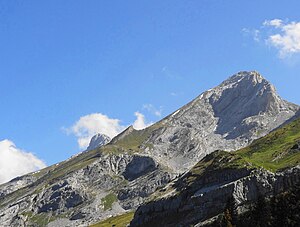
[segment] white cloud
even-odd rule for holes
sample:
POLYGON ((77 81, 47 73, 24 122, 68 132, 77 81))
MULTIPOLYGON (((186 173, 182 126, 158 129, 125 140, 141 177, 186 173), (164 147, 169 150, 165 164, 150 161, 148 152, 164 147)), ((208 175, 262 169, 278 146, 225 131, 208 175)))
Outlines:
POLYGON ((258 30, 252 30, 245 28, 241 30, 245 34, 251 34, 255 41, 260 41, 260 35, 263 39, 268 45, 277 49, 279 54, 279 58, 284 58, 300 53, 300 22, 291 22, 289 23, 280 19, 273 19, 264 21, 262 27, 258 30))
POLYGON ((6 139, 1 141, 0 142, 0 184, 8 181, 14 178, 37 170, 46 167, 45 163, 30 152, 26 152, 16 147, 12 141, 6 139))
POLYGON ((138 130, 144 129, 145 128, 153 124, 152 122, 148 123, 146 123, 145 118, 145 117, 142 113, 138 112, 135 112, 134 115, 138 118, 134 121, 133 126, 134 128, 138 130))
POLYGON ((279 56, 282 58, 296 53, 300 53, 300 22, 290 22, 292 23, 285 24, 281 23, 273 25, 270 25, 280 29, 278 33, 270 35, 268 39, 267 40, 269 44, 273 46, 279 50, 279 56))
POLYGON ((112 138, 114 137, 126 128, 120 124, 120 120, 116 119, 109 118, 109 117, 103 114, 99 113, 95 113, 87 115, 86 115, 82 117, 71 127, 64 130, 68 133, 72 133, 77 137, 77 141, 80 148, 82 149, 86 148, 89 144, 91 137, 98 133, 104 134, 112 138))
POLYGON ((161 106, 158 110, 154 105, 150 104, 144 104, 143 107, 143 109, 145 109, 151 113, 158 117, 161 117, 162 113, 162 108, 161 106))
MULTIPOLYGON (((99 113, 95 113, 83 116, 73 125, 69 128, 62 128, 68 134, 74 134, 77 138, 77 142, 80 149, 84 149, 88 146, 91 139, 95 134, 99 133, 104 134, 112 138, 114 137, 128 127, 128 125, 122 125, 120 119, 113 119, 103 114, 99 113)), ((136 119, 133 124, 133 127, 138 130, 142 129, 152 124, 153 123, 147 123, 145 119, 144 115, 139 112, 135 112, 136 119)))
POLYGON ((275 19, 271 20, 265 20, 263 24, 265 26, 272 26, 277 27, 277 28, 282 26, 283 22, 281 19, 275 19))

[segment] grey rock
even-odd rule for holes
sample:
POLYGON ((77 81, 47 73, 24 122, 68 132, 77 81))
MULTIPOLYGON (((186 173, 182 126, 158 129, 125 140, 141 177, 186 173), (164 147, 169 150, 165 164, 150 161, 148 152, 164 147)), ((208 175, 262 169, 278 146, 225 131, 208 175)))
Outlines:
POLYGON ((153 159, 149 157, 144 156, 134 156, 130 163, 126 166, 125 173, 124 171, 123 175, 127 181, 128 180, 131 181, 156 169, 156 165, 153 159))
MULTIPOLYGON (((55 218, 48 226, 85 226, 111 216, 123 213, 127 210, 135 209, 142 204, 152 199, 153 193, 162 190, 178 176, 183 174, 202 158, 215 150, 227 150, 232 151, 245 146, 288 121, 299 113, 299 107, 280 98, 272 85, 256 72, 240 72, 216 87, 203 93, 194 100, 149 128, 141 131, 136 130, 131 126, 114 138, 105 146, 109 139, 102 135, 96 135, 91 141, 88 151, 77 155, 64 162, 57 164, 39 172, 25 175, 0 186, 0 223, 4 226, 11 226, 34 225, 26 213, 55 218), (114 194, 117 198, 111 208, 104 210, 103 201, 109 194, 114 194), (128 139, 136 139, 137 134, 140 142, 136 148, 118 146, 128 139), (71 166, 78 166, 74 171, 71 166), (56 175, 63 171, 63 175, 56 175)), ((192 209, 191 204, 185 204, 181 208, 182 201, 190 201, 202 210, 199 214, 202 218, 207 215, 201 206, 213 207, 213 199, 220 199, 220 204, 215 206, 217 211, 222 205, 221 194, 226 195, 234 192, 235 198, 241 202, 256 197, 255 189, 257 184, 261 191, 280 190, 297 179, 292 172, 290 178, 285 177, 286 173, 274 176, 269 173, 250 173, 246 171, 242 172, 221 172, 203 179, 202 185, 192 198, 180 197, 169 198, 152 208, 158 212, 167 211, 177 207, 185 211, 192 209), (203 204, 196 201, 205 201, 203 204), (201 194, 210 196, 200 196, 201 194)), ((143 207, 138 210, 148 213, 147 208, 143 207)))
POLYGON ((86 151, 92 150, 100 147, 105 145, 111 141, 111 138, 104 134, 99 133, 97 134, 92 137, 88 147, 87 147, 86 151))
POLYGON ((145 149, 145 153, 154 158, 158 163, 162 163, 174 171, 180 174, 188 170, 202 158, 206 155, 216 150, 222 150, 233 151, 246 146, 254 140, 263 136, 281 125, 294 116, 299 109, 299 106, 288 102, 280 98, 274 87, 257 72, 254 71, 250 72, 241 72, 231 77, 218 86, 203 93, 198 97, 172 114, 168 116, 159 123, 161 127, 153 132, 144 144, 152 144, 152 149, 145 149))
POLYGON ((252 201, 256 201, 259 196, 270 196, 275 195, 286 190, 300 182, 300 165, 288 170, 275 174, 262 169, 257 169, 250 171, 240 170, 236 169, 234 172, 229 173, 225 169, 222 177, 219 173, 211 178, 211 182, 207 184, 203 184, 204 178, 196 188, 186 189, 176 195, 148 203, 139 207, 130 226, 154 226, 158 224, 165 226, 187 226, 194 225, 201 226, 207 219, 222 213, 228 199, 233 196, 238 206, 239 210, 243 210, 243 206, 252 201))
POLYGON ((64 182, 59 182, 59 183, 52 186, 52 187, 42 191, 41 193, 37 195, 38 198, 35 205, 37 214, 44 212, 47 212, 54 211, 58 213, 61 213, 71 208, 75 207, 83 202, 85 196, 82 191, 78 191, 71 186, 67 181, 62 181, 64 182))

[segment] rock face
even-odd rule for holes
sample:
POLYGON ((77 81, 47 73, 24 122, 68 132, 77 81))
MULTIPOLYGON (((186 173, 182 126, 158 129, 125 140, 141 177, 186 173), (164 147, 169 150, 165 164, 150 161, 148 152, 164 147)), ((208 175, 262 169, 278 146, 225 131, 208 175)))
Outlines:
POLYGON ((70 185, 69 185, 67 181, 62 181, 64 182, 58 182, 60 183, 54 185, 50 188, 44 191, 43 192, 43 193, 38 195, 39 198, 34 198, 37 202, 37 208, 36 212, 39 213, 60 210, 60 212, 62 212, 67 210, 70 208, 75 207, 82 203, 84 199, 84 195, 79 191, 75 189, 70 185))
MULTIPOLYGON (((2 226, 85 226, 110 216, 123 213, 127 210, 135 209, 142 204, 152 198, 153 194, 167 185, 177 177, 187 171, 205 156, 216 150, 225 150, 232 151, 247 145, 256 139, 263 136, 295 116, 295 113, 299 114, 299 107, 281 99, 277 94, 273 86, 256 72, 240 72, 222 83, 218 86, 203 93, 198 97, 172 114, 148 128, 138 131, 130 127, 111 140, 107 136, 99 134, 93 137, 86 152, 81 153, 65 161, 49 167, 37 172, 26 175, 0 186, 0 222, 2 226)), ((230 176, 234 182, 253 176, 251 182, 255 180, 256 175, 244 170, 244 172, 232 172, 230 176)), ((219 178, 226 177, 221 173, 213 175, 217 178, 207 178, 217 182, 219 178)), ((174 199, 172 207, 181 202, 174 199)), ((209 189, 204 185, 205 190, 209 189)))
POLYGON ((244 168, 240 169, 225 169, 205 174, 198 178, 189 186, 181 182, 186 176, 179 178, 175 184, 172 192, 162 199, 148 203, 139 207, 130 225, 132 227, 141 226, 145 227, 156 226, 201 226, 204 221, 222 213, 229 198, 233 196, 241 213, 248 204, 257 200, 259 196, 269 197, 285 191, 300 182, 300 166, 295 167, 278 173, 274 173, 261 169, 254 169, 252 170, 244 168))
POLYGON ((134 156, 131 162, 127 165, 124 173, 123 174, 123 175, 127 180, 131 181, 147 173, 155 170, 156 169, 156 165, 152 158, 148 157, 134 156))
POLYGON ((106 135, 99 133, 97 134, 92 137, 88 147, 87 147, 86 151, 92 150, 105 145, 111 141, 111 138, 106 135))
POLYGON ((171 169, 180 173, 188 170, 202 158, 206 155, 216 150, 224 150, 231 151, 236 150, 247 145, 254 140, 265 135, 295 115, 299 107, 280 98, 276 92, 275 88, 257 72, 241 72, 232 76, 218 86, 203 93, 191 102, 164 119, 160 122, 163 126, 153 132, 146 142, 152 145, 153 148, 146 150, 147 154, 153 156, 158 162, 163 163, 171 169))
POLYGON ((187 192, 178 196, 155 202, 142 206, 136 212, 135 217, 130 226, 174 226, 188 226, 197 224, 201 227, 201 222, 223 212, 225 206, 228 199, 232 194, 239 206, 252 201, 256 201, 259 195, 265 196, 269 196, 277 194, 289 188, 299 182, 300 178, 300 166, 278 174, 274 174, 264 171, 255 171, 251 172, 247 175, 228 183, 223 183, 220 178, 216 188, 212 186, 202 188, 192 194, 192 192, 187 192))
MULTIPOLYGON (((61 174, 57 170, 53 169, 54 175, 50 175, 47 170, 44 176, 38 177, 36 172, 31 179, 36 179, 21 188, 22 192, 20 198, 17 193, 1 189, 3 190, 3 195, 0 199, 0 220, 1 226, 11 226, 34 225, 36 219, 33 217, 37 217, 50 221, 36 226, 77 226, 95 222, 109 216, 118 214, 136 207, 147 199, 147 197, 157 190, 157 188, 164 186, 174 177, 149 157, 129 154, 104 154, 97 158, 92 162, 75 171, 65 175, 63 172, 70 167, 67 163, 61 163, 62 176, 57 179, 55 175, 61 174), (110 194, 116 198, 108 208, 104 209, 104 204, 110 194), (60 219, 54 221, 52 224, 52 219, 60 219)), ((15 182, 10 182, 5 185, 4 189, 15 186, 15 182)), ((88 153, 83 153, 74 158, 79 158, 88 153)))

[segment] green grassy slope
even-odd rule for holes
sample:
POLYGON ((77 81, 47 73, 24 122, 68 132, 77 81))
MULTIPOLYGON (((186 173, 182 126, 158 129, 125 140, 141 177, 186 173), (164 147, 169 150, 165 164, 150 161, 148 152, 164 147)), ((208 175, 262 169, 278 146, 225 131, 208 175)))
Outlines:
POLYGON ((299 148, 300 144, 300 119, 298 119, 282 127, 255 141, 249 146, 243 149, 237 151, 236 154, 239 155, 246 161, 253 164, 255 166, 262 167, 274 172, 290 167, 300 164, 300 152, 299 148))
POLYGON ((163 125, 160 121, 142 130, 134 130, 129 134, 125 136, 121 139, 114 143, 110 144, 107 145, 101 148, 102 151, 108 153, 118 153, 124 151, 130 152, 132 153, 136 153, 140 152, 141 148, 142 145, 150 147, 152 146, 151 144, 147 144, 145 143, 147 140, 155 130, 159 129, 163 125))
POLYGON ((133 218, 134 212, 130 212, 121 215, 112 217, 102 221, 96 224, 91 225, 90 227, 113 227, 111 226, 118 227, 126 227, 130 222, 133 218))
POLYGON ((192 168, 190 172, 192 176, 200 175, 204 172, 229 168, 248 168, 261 167, 274 172, 295 166, 300 164, 300 118, 284 126, 255 141, 245 148, 232 152, 218 151, 208 155, 192 168))

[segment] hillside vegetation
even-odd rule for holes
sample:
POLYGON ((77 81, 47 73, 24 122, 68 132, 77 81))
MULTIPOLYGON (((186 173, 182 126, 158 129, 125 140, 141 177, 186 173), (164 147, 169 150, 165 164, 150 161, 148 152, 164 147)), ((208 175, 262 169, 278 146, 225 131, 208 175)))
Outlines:
POLYGON ((249 146, 236 152, 237 155, 239 155, 246 161, 253 164, 255 166, 262 167, 271 171, 274 172, 300 164, 300 119, 298 119, 282 127, 255 141, 249 146))

